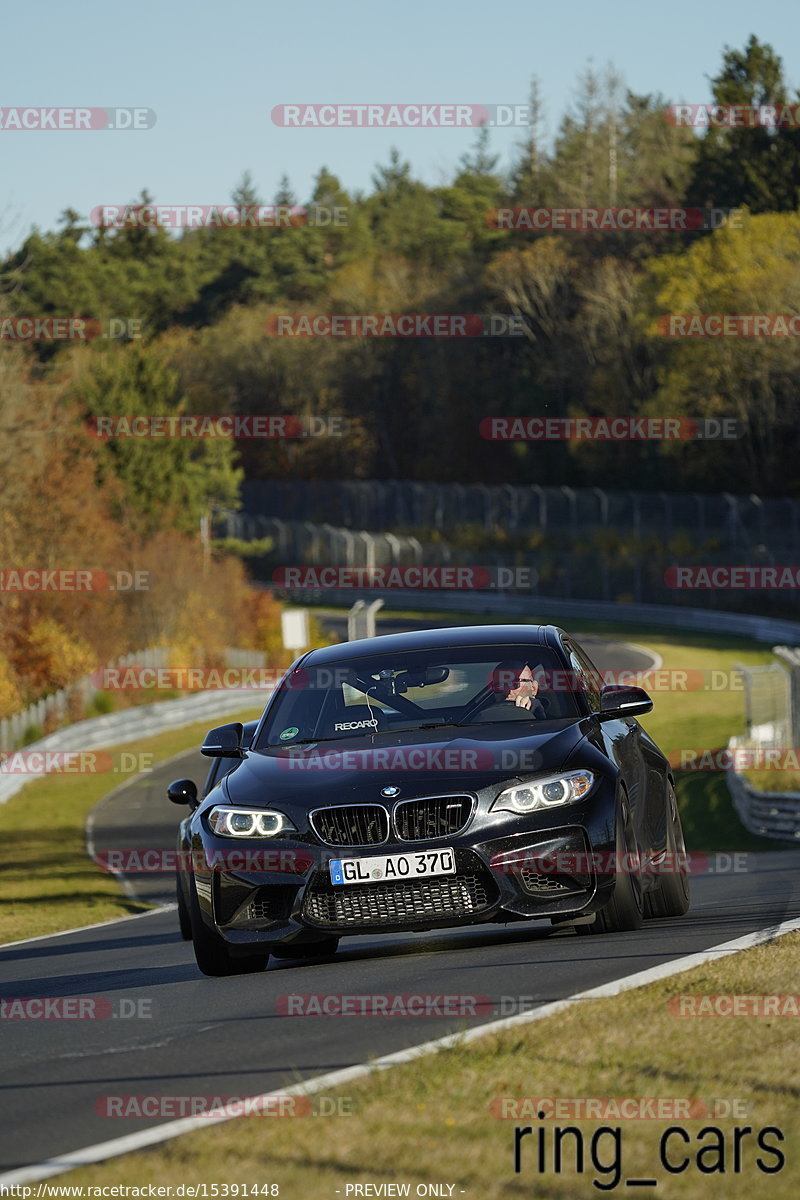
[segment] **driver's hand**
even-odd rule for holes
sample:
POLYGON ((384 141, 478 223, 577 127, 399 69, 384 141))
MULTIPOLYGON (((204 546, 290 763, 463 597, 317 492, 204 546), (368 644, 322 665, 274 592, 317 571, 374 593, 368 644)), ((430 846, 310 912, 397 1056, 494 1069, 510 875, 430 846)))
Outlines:
POLYGON ((532 700, 530 695, 519 694, 515 698, 515 706, 525 708, 523 709, 529 710, 532 706, 532 700))

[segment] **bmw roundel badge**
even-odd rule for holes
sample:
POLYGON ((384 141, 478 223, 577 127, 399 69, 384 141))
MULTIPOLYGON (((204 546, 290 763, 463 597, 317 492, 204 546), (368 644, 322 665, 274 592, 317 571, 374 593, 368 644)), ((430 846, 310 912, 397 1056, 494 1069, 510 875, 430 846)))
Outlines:
POLYGON ((400 789, 398 786, 390 785, 381 789, 381 795, 386 798, 393 798, 400 794, 400 789))

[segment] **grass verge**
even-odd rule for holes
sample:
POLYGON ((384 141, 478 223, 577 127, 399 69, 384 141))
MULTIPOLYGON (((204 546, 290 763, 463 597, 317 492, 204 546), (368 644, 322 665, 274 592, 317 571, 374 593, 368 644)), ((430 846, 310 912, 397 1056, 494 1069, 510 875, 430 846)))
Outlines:
MULTIPOLYGON (((794 1200, 800 1192, 800 1109, 796 1076, 795 1021, 778 1017, 680 1017, 670 1008, 670 999, 684 994, 792 994, 800 969, 800 933, 611 999, 586 1001, 561 1014, 381 1072, 329 1094, 327 1109, 350 1115, 287 1120, 239 1119, 64 1176, 72 1185, 167 1184, 201 1180, 208 1184, 277 1184, 284 1200, 345 1196, 347 1184, 409 1184, 412 1197, 420 1184, 454 1184, 453 1193, 487 1200, 535 1196, 541 1200, 565 1200, 598 1194, 594 1179, 608 1188, 620 1166, 617 1195, 626 1193, 626 1179, 657 1179, 658 1187, 647 1192, 677 1200, 707 1200, 708 1196, 751 1198, 763 1186, 772 1200, 794 1200), (656 1098, 683 1102, 676 1119, 536 1119, 536 1104, 519 1118, 497 1119, 500 1098, 656 1098), (553 1126, 579 1128, 584 1140, 583 1173, 576 1172, 575 1137, 565 1139, 561 1174, 553 1173, 553 1126), (522 1142, 521 1174, 514 1174, 514 1128, 519 1125, 544 1130, 549 1153, 544 1171, 539 1169, 536 1133, 522 1142), (686 1130, 667 1139, 666 1154, 673 1166, 687 1160, 685 1171, 671 1175, 660 1161, 659 1143, 671 1124, 686 1130), (761 1136, 786 1157, 782 1170, 767 1174, 757 1163, 773 1169, 780 1161, 772 1150, 759 1148, 756 1137, 768 1126, 781 1132, 761 1136), (612 1133, 597 1139, 593 1158, 590 1139, 600 1127, 619 1130, 619 1151, 612 1133), (741 1136, 739 1167, 734 1160, 735 1127, 753 1130, 741 1136)), ((313 1098, 312 1113, 323 1107, 313 1098)))
MULTIPOLYGON (((114 877, 99 870, 85 852, 85 819, 92 806, 126 780, 124 772, 110 773, 51 774, 30 784, 0 807, 0 943, 38 936, 143 911, 148 907, 125 898, 114 877)), ((209 727, 207 717, 203 722, 98 752, 104 761, 135 745, 136 755, 152 755, 153 766, 198 745, 209 727)), ((250 720, 258 713, 251 708, 225 720, 250 720)))
MULTIPOLYGON (((724 749, 730 737, 744 731, 743 692, 740 688, 736 665, 750 666, 774 661, 774 656, 764 646, 742 645, 741 640, 718 637, 713 647, 684 642, 684 635, 667 637, 662 633, 659 639, 637 637, 638 641, 661 656, 665 671, 701 672, 709 690, 653 690, 654 710, 640 722, 671 760, 685 752, 724 749), (729 686, 716 687, 725 678, 729 686)), ((739 821, 726 784, 724 771, 686 770, 676 772, 676 791, 688 850, 733 852, 746 851, 772 851, 796 844, 750 834, 739 821)), ((773 779, 784 779, 785 772, 772 771, 773 779)), ((690 673, 689 679, 697 683, 700 677, 690 673)), ((704 757, 698 752, 695 761, 702 762, 704 757)), ((667 675, 662 677, 672 681, 677 676, 667 675)))
POLYGON ((760 769, 742 771, 748 783, 757 790, 770 793, 800 793, 800 773, 796 770, 774 770, 760 769))

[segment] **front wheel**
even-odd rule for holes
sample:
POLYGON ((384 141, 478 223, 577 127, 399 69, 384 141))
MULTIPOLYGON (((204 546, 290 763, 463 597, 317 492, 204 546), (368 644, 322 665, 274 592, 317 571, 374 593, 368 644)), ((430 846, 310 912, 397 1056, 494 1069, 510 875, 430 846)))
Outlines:
POLYGON ((638 849, 627 804, 627 798, 623 795, 618 806, 616 825, 615 884, 612 896, 606 905, 596 913, 594 924, 575 927, 579 933, 611 933, 635 930, 641 928, 644 916, 644 899, 640 872, 633 867, 638 860, 638 849))
POLYGON ((260 950, 242 957, 233 956, 227 944, 217 931, 209 928, 203 920, 198 902, 194 880, 190 879, 189 891, 190 897, 189 907, 192 939, 196 962, 201 972, 207 976, 216 977, 232 976, 260 972, 266 968, 269 957, 269 951, 260 950))
POLYGON ((662 874, 658 887, 645 896, 645 915, 649 918, 665 918, 682 916, 688 911, 690 903, 690 889, 684 837, 674 787, 668 781, 666 798, 668 827, 667 846, 667 870, 662 874))

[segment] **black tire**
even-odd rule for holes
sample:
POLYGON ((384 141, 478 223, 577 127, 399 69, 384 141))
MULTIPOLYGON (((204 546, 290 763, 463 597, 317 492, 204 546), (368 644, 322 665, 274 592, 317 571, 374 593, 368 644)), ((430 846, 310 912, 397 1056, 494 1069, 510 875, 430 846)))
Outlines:
POLYGON ((690 907, 690 889, 684 839, 677 802, 672 784, 668 780, 666 801, 667 805, 667 861, 674 869, 667 871, 660 875, 658 887, 645 895, 645 917, 654 919, 676 917, 684 915, 690 907))
POLYGON ((575 927, 579 933, 611 933, 631 931, 641 928, 644 917, 644 897, 640 873, 630 868, 632 857, 639 854, 627 804, 627 798, 623 792, 618 807, 616 825, 616 860, 615 867, 621 864, 625 866, 624 870, 615 872, 615 883, 612 897, 605 906, 596 913, 594 924, 575 927))
POLYGON ((188 941, 192 940, 192 931, 190 915, 185 899, 180 875, 176 875, 176 894, 179 926, 182 939, 188 941))
POLYGON ((338 937, 333 936, 311 943, 292 943, 285 945, 276 945, 272 947, 270 953, 275 959, 294 960, 324 958, 335 955, 340 941, 338 937))
POLYGON ((201 973, 211 977, 233 976, 260 972, 266 968, 269 957, 269 950, 263 950, 240 957, 233 956, 227 944, 216 931, 209 928, 204 922, 201 914, 193 880, 189 883, 191 932, 196 961, 201 973))

